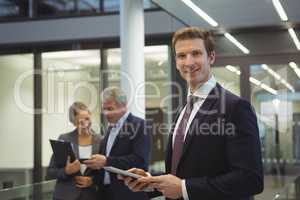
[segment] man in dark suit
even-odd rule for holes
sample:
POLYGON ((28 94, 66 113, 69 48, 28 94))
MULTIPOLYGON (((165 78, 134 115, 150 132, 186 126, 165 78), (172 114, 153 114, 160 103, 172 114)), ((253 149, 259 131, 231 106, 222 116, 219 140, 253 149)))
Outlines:
POLYGON ((100 189, 103 193, 100 192, 102 198, 106 200, 117 200, 121 199, 140 200, 144 200, 149 199, 146 193, 142 192, 135 193, 128 189, 121 181, 117 179, 115 174, 106 172, 101 169, 105 166, 111 166, 126 170, 135 167, 146 170, 148 169, 150 149, 150 136, 146 129, 147 127, 144 120, 133 115, 127 109, 127 99, 125 93, 118 88, 114 87, 110 87, 105 89, 102 93, 102 111, 104 116, 108 122, 108 128, 100 147, 100 154, 93 155, 91 159, 84 162, 90 168, 101 170, 97 182, 100 184, 100 189))
POLYGON ((129 177, 121 177, 132 191, 141 191, 146 187, 154 187, 157 191, 148 194, 153 197, 161 194, 169 199, 210 200, 249 200, 254 195, 263 191, 263 175, 259 135, 256 116, 253 109, 249 103, 226 90, 217 83, 211 72, 211 66, 215 60, 214 42, 210 33, 195 27, 182 28, 174 34, 172 43, 176 59, 176 66, 181 76, 187 83, 189 90, 186 104, 175 121, 175 125, 170 134, 166 155, 166 175, 152 176, 143 170, 134 168, 128 171, 145 176, 136 180, 129 177))

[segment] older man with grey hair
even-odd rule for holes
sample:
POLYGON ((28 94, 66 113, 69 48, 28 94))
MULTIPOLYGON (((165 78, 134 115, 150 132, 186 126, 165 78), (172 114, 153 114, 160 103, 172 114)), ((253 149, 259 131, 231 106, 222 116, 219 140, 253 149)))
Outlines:
POLYGON ((111 166, 126 170, 133 167, 147 169, 149 164, 150 144, 151 139, 144 120, 135 116, 128 111, 126 94, 119 88, 115 87, 109 87, 104 90, 101 95, 102 105, 102 112, 108 123, 108 127, 103 140, 102 140, 99 154, 93 155, 91 159, 84 162, 89 168, 101 170, 98 178, 98 182, 103 191, 102 196, 107 200, 117 200, 121 199, 140 200, 149 199, 147 195, 143 192, 135 193, 130 190, 121 182, 117 178, 115 174, 111 174, 101 169, 105 166, 111 166))

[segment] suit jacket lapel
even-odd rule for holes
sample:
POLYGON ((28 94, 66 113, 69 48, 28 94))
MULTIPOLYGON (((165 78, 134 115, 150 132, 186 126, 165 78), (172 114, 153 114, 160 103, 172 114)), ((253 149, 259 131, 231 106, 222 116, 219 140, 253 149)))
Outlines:
POLYGON ((76 129, 71 133, 71 137, 70 139, 72 146, 72 148, 77 159, 78 157, 79 159, 79 154, 78 139, 78 130, 76 129))
MULTIPOLYGON (((125 133, 126 133, 125 136, 129 130, 127 126, 128 126, 129 123, 131 123, 131 119, 132 117, 131 113, 129 113, 128 117, 127 117, 119 131, 115 139, 111 148, 110 154, 112 154, 113 150, 118 143, 120 139, 120 134, 125 133)), ((107 140, 106 143, 107 145, 107 140)))
POLYGON ((218 83, 212 90, 204 101, 194 118, 190 125, 189 129, 186 136, 180 160, 179 159, 178 168, 181 162, 184 157, 184 155, 189 147, 193 137, 196 131, 200 131, 194 129, 198 129, 198 125, 201 123, 205 122, 206 117, 210 116, 208 112, 212 111, 212 108, 217 101, 220 100, 221 96, 220 91, 220 86, 218 83), (193 123, 196 123, 196 126, 193 126, 193 123))

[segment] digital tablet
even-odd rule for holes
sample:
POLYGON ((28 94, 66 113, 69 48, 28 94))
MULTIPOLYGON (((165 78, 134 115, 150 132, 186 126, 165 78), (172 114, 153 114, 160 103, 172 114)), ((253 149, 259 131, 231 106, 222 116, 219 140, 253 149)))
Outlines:
POLYGON ((70 159, 70 162, 72 162, 76 160, 75 154, 74 153, 70 142, 61 140, 55 140, 49 139, 53 152, 55 164, 58 167, 63 167, 67 164, 66 163, 69 155, 70 159))
POLYGON ((117 168, 110 166, 106 166, 108 167, 103 167, 105 171, 107 171, 111 173, 119 174, 125 176, 131 177, 137 179, 143 177, 140 175, 129 172, 128 171, 117 168))
MULTIPOLYGON (((137 179, 143 177, 140 175, 129 172, 128 171, 117 168, 110 166, 106 166, 108 167, 103 167, 104 169, 105 170, 112 173, 119 174, 125 176, 131 177, 137 179)), ((147 192, 151 192, 155 191, 155 189, 151 187, 147 187, 145 188, 141 191, 147 192)))

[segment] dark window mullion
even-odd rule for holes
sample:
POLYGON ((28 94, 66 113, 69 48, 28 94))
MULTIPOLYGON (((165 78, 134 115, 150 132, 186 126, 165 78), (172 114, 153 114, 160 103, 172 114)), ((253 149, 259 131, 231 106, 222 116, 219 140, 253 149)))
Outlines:
POLYGON ((41 53, 37 52, 39 53, 34 53, 34 73, 33 77, 34 85, 34 156, 33 177, 33 181, 34 183, 41 182, 43 178, 42 177, 42 111, 41 113, 42 107, 42 60, 41 53))
POLYGON ((245 99, 251 102, 251 91, 249 78, 250 76, 250 72, 249 65, 245 64, 244 64, 240 66, 241 73, 240 78, 240 96, 245 99))

